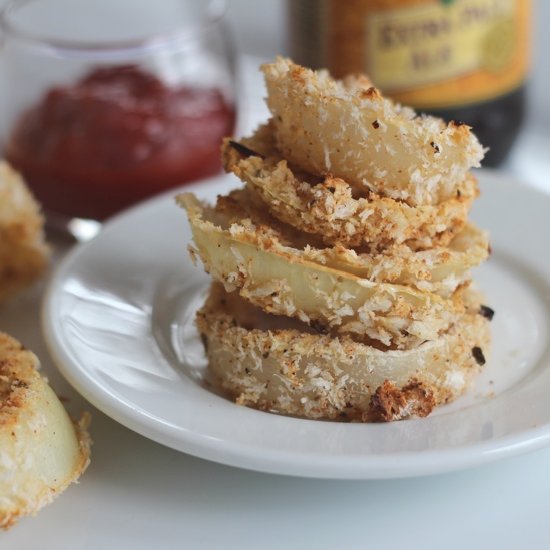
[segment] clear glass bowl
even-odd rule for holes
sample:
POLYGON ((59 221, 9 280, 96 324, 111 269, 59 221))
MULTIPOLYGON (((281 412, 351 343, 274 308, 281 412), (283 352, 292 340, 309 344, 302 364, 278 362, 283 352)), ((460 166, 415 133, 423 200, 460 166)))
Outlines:
POLYGON ((220 170, 220 147, 222 138, 232 133, 235 122, 235 88, 234 55, 223 20, 225 2, 197 0, 116 0, 15 0, 4 9, 0 18, 3 46, 1 54, 2 88, 0 127, 3 154, 22 174, 49 216, 101 220, 126 207, 161 191, 214 174, 220 170))

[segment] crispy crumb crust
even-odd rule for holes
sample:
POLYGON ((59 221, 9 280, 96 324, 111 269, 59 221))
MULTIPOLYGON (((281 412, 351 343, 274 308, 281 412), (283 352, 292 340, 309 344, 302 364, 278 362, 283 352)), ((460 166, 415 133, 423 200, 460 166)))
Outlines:
POLYGON ((472 378, 481 368, 471 350, 479 347, 486 356, 489 350, 489 321, 478 313, 466 313, 450 330, 435 341, 426 342, 409 351, 382 351, 357 342, 346 336, 335 337, 316 333, 306 326, 295 323, 289 328, 281 328, 281 321, 244 302, 236 293, 227 294, 220 285, 214 284, 205 305, 197 314, 197 325, 205 344, 210 371, 216 384, 239 404, 267 411, 313 419, 330 419, 360 421, 393 421, 415 416, 426 416, 436 406, 453 400, 464 392, 472 378))
POLYGON ((435 393, 428 385, 416 379, 413 379, 401 388, 398 387, 392 382, 385 380, 376 390, 370 401, 370 415, 374 421, 379 421, 388 422, 401 419, 405 417, 424 417, 430 414, 437 404, 435 393), (406 416, 403 414, 406 410, 406 416))
POLYGON ((479 194, 475 178, 468 174, 456 188, 455 195, 440 203, 412 207, 404 202, 382 197, 371 192, 359 192, 343 179, 328 175, 322 178, 313 177, 291 167, 273 145, 273 124, 267 124, 259 128, 253 136, 239 142, 248 149, 240 149, 233 141, 226 139, 222 147, 222 157, 224 168, 238 176, 266 205, 274 217, 307 233, 318 235, 329 245, 340 245, 348 247, 366 246, 373 250, 382 250, 394 244, 408 243, 412 247, 428 247, 447 244, 465 223, 472 202, 479 194))
POLYGON ((215 217, 207 218, 213 210, 205 208, 191 193, 177 196, 178 203, 187 210, 195 245, 194 253, 200 257, 207 272, 229 292, 237 290, 242 297, 266 312, 299 319, 306 323, 376 341, 386 346, 404 349, 414 347, 423 341, 437 339, 464 311, 460 291, 448 299, 403 285, 375 283, 345 271, 341 271, 309 260, 288 247, 282 247, 269 238, 265 238, 234 224, 227 229, 219 226, 215 217))
POLYGON ((383 97, 365 77, 351 78, 341 81, 332 80, 326 71, 315 72, 297 65, 288 59, 278 57, 275 62, 262 66, 267 88, 267 103, 273 117, 277 147, 288 161, 312 174, 331 174, 381 195, 405 201, 412 205, 435 204, 454 197, 469 168, 479 166, 484 150, 468 126, 454 122, 447 124, 436 118, 416 115, 412 109, 398 105, 383 97))
POLYGON ((71 483, 77 480, 89 464, 91 442, 87 429, 90 419, 86 412, 79 421, 72 422, 58 399, 46 382, 38 373, 39 361, 33 353, 23 348, 19 342, 0 331, 0 527, 7 528, 14 524, 21 516, 32 515, 51 501, 71 483))
POLYGON ((264 246, 332 268, 350 273, 376 283, 390 283, 411 286, 422 291, 431 292, 447 298, 460 286, 469 282, 470 270, 488 257, 489 247, 487 234, 468 223, 445 248, 441 246, 425 250, 415 250, 404 244, 392 246, 381 253, 368 253, 347 248, 340 245, 327 247, 319 240, 273 218, 262 203, 256 203, 246 189, 237 189, 224 196, 219 196, 214 209, 205 206, 205 217, 223 228, 239 234, 253 244, 260 247, 264 246))
POLYGON ((25 185, 19 174, 12 169, 6 162, 0 161, 0 301, 9 297, 18 290, 27 286, 38 278, 44 271, 47 265, 49 256, 49 250, 44 241, 43 225, 44 221, 39 206, 25 185))

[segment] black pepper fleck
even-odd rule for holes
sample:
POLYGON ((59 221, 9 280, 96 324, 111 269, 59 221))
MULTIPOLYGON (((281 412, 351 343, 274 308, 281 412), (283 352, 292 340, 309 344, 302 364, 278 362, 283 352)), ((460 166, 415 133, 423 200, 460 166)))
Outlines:
POLYGON ((486 363, 486 360, 482 350, 480 347, 477 346, 472 348, 472 354, 477 363, 482 366, 486 363))
POLYGON ((495 311, 491 308, 490 307, 485 305, 481 305, 479 311, 480 315, 481 315, 490 321, 492 320, 495 314, 495 311))
POLYGON ((329 331, 329 329, 319 321, 317 320, 311 320, 309 324, 312 329, 321 334, 327 334, 329 331))
POLYGON ((231 147, 237 151, 237 152, 246 157, 257 156, 261 158, 264 158, 264 156, 260 154, 238 142, 231 140, 230 139, 229 143, 231 147))

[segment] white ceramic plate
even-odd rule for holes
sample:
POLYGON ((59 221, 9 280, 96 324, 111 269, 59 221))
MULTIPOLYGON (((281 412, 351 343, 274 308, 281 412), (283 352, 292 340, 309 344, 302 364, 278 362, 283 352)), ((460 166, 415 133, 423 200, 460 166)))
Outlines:
MULTIPOLYGON (((354 424, 303 420, 274 415, 238 406, 210 390, 203 382, 205 363, 192 320, 209 282, 200 265, 194 268, 185 249, 191 237, 184 212, 175 206, 171 196, 164 195, 118 216, 92 241, 75 249, 64 261, 50 284, 43 312, 43 328, 54 359, 69 382, 94 405, 119 422, 145 436, 175 449, 221 463, 267 472, 313 477, 366 479, 430 474, 477 465, 550 444, 550 354, 548 337, 550 322, 550 197, 490 172, 481 172, 482 196, 474 207, 473 219, 491 232, 493 251, 490 261, 476 271, 476 278, 496 313, 493 323, 493 352, 483 374, 468 394, 426 418, 387 424, 354 424)), ((187 189, 209 199, 237 184, 233 178, 223 177, 187 189)))

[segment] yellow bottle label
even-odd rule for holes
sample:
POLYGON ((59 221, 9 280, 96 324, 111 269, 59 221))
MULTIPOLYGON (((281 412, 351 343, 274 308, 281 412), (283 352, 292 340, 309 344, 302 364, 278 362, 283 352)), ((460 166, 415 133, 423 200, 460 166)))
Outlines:
POLYGON ((365 12, 366 22, 364 40, 366 71, 375 84, 398 101, 418 107, 451 107, 484 101, 512 91, 521 85, 526 76, 529 54, 529 29, 530 0, 439 0, 428 2, 397 2, 390 2, 391 9, 381 9, 365 12))

